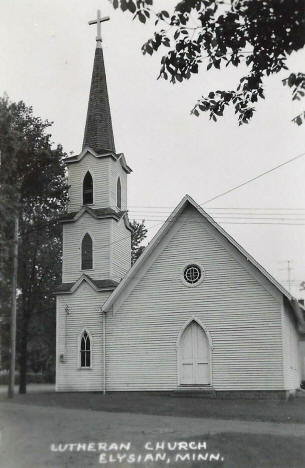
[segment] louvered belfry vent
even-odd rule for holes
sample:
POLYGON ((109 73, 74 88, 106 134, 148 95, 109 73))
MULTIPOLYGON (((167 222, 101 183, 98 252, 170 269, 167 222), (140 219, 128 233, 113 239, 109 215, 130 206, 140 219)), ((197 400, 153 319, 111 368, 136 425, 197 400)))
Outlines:
POLYGON ((112 124, 109 101, 106 78, 103 51, 102 47, 96 47, 93 70, 90 93, 88 107, 85 131, 83 143, 83 147, 88 146, 96 152, 100 153, 104 151, 110 151, 115 152, 115 148, 112 124))

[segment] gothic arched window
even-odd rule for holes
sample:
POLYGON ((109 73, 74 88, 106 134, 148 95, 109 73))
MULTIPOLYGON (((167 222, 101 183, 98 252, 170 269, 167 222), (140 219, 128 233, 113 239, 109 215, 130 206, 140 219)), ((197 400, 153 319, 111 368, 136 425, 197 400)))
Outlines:
POLYGON ((91 344, 89 335, 85 329, 81 336, 80 349, 80 367, 85 368, 91 367, 91 344))
POLYGON ((81 249, 81 269, 83 270, 92 269, 93 267, 93 244, 91 236, 87 233, 86 233, 82 240, 81 249))
POLYGON ((120 210, 122 206, 121 199, 121 183, 120 178, 118 178, 117 183, 117 206, 120 210))
POLYGON ((84 205, 89 204, 93 204, 93 180, 91 175, 89 171, 88 171, 85 176, 83 182, 83 203, 84 205))

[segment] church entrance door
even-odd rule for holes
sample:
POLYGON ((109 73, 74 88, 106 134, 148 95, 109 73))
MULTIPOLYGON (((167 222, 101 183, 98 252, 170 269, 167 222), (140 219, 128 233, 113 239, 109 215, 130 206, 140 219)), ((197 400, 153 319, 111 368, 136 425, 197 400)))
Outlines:
POLYGON ((206 385, 210 383, 209 360, 209 345, 207 337, 203 329, 196 321, 192 321, 186 328, 181 336, 180 347, 180 384, 185 385, 206 385))

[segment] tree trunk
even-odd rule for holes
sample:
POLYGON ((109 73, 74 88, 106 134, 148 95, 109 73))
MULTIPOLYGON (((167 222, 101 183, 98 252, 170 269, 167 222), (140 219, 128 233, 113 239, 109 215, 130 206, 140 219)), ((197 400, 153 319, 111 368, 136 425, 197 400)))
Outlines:
POLYGON ((19 370, 20 372, 19 393, 23 394, 26 393, 27 375, 27 371, 28 351, 27 347, 28 343, 29 325, 34 301, 33 292, 36 279, 35 269, 38 246, 38 229, 35 235, 35 247, 30 272, 23 261, 23 277, 24 281, 23 296, 22 319, 20 334, 20 361, 19 359, 20 366, 19 370))
POLYGON ((8 396, 9 398, 13 398, 14 394, 15 376, 16 349, 16 326, 17 304, 17 297, 16 299, 17 291, 17 285, 18 263, 18 241, 19 223, 18 214, 15 214, 14 231, 13 263, 12 289, 11 294, 12 299, 11 302, 10 332, 10 371, 9 375, 8 396))
POLYGON ((20 346, 20 358, 19 362, 20 364, 19 368, 20 372, 19 391, 20 394, 26 394, 27 374, 27 352, 28 336, 29 318, 29 314, 25 309, 23 312, 23 316, 21 329, 20 346))

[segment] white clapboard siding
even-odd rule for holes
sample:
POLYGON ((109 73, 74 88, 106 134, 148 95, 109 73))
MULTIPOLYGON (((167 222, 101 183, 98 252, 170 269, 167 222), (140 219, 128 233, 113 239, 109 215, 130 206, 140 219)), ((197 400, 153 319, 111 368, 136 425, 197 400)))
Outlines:
POLYGON ((57 299, 57 319, 56 374, 56 391, 101 391, 103 386, 103 339, 102 316, 100 309, 110 293, 97 293, 86 283, 84 281, 74 294, 59 296, 57 299), (80 358, 79 345, 80 335, 85 328, 92 338, 92 369, 80 369, 79 356, 80 358), (65 355, 65 362, 60 364, 59 360, 60 353, 65 355), (69 309, 69 316, 65 310, 66 305, 69 309))
POLYGON ((117 207, 117 183, 118 177, 120 177, 121 183, 121 210, 127 210, 127 174, 123 169, 120 160, 114 161, 112 160, 110 167, 110 202, 109 206, 114 209, 117 207))
POLYGON ((120 219, 119 221, 111 220, 112 226, 112 240, 110 248, 111 248, 111 270, 110 275, 111 279, 119 282, 126 274, 130 268, 131 264, 131 235, 130 231, 126 228, 125 224, 124 219, 120 219))
POLYGON ((63 283, 76 281, 84 272, 94 279, 110 279, 110 261, 111 239, 111 219, 96 219, 87 213, 85 213, 75 222, 63 224, 63 270, 62 281, 63 283), (93 270, 81 270, 81 242, 83 237, 87 232, 91 235, 93 242, 93 270))
POLYGON ((300 358, 301 374, 302 380, 305 380, 305 344, 304 337, 302 337, 302 342, 301 340, 299 344, 300 352, 300 358))
POLYGON ((219 233, 192 208, 187 208, 181 216, 182 227, 176 232, 167 245, 165 238, 159 255, 149 267, 143 277, 116 311, 107 314, 106 325, 107 329, 106 378, 108 390, 168 390, 177 388, 178 380, 177 357, 177 337, 188 321, 193 317, 204 326, 212 340, 211 361, 211 383, 216 390, 280 390, 284 388, 281 322, 281 295, 272 287, 269 291, 261 274, 252 275, 248 262, 230 246, 224 244, 219 233), (182 280, 182 272, 185 265, 193 262, 201 264, 205 271, 204 281, 196 287, 186 287, 182 280))
POLYGON ((88 152, 79 162, 69 164, 68 169, 68 182, 70 186, 69 193, 69 200, 68 211, 71 212, 80 210, 83 205, 82 195, 83 193, 83 180, 88 170, 89 170, 93 179, 93 204, 89 206, 92 208, 104 208, 110 206, 110 176, 111 166, 114 162, 111 157, 96 158, 88 152))
POLYGON ((284 366, 284 372, 285 388, 288 390, 293 390, 299 387, 302 377, 302 359, 298 333, 296 327, 295 319, 292 315, 291 311, 287 309, 287 304, 283 304, 282 312, 283 312, 282 318, 283 328, 283 344, 284 366))

